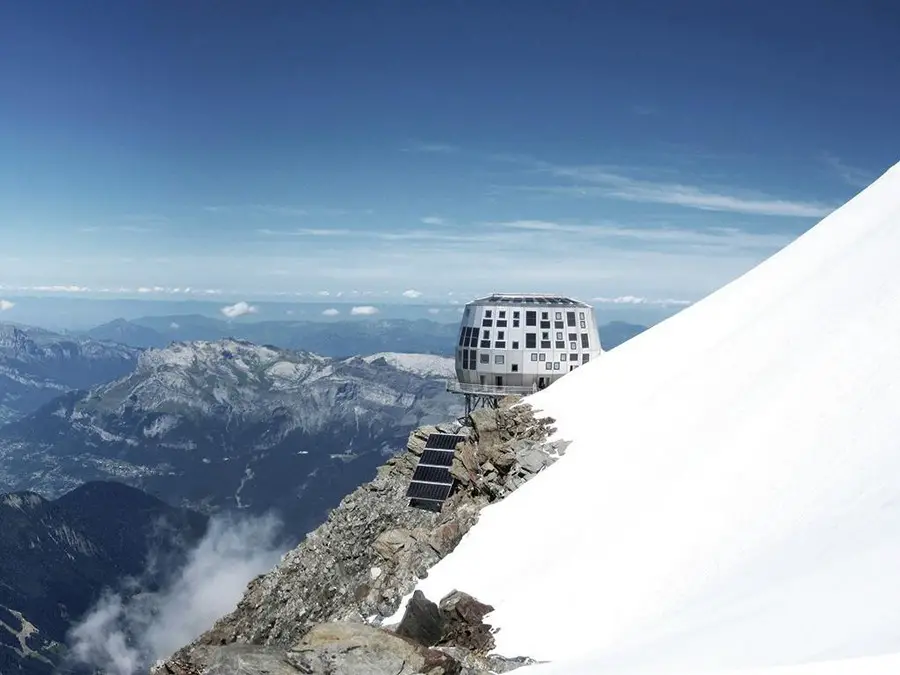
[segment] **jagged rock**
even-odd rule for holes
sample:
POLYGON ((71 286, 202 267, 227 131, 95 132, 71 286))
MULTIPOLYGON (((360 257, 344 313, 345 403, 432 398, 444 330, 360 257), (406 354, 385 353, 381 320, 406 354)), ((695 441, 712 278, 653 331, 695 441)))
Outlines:
POLYGON ((210 654, 209 666, 203 675, 300 675, 300 671, 287 660, 284 650, 280 648, 234 643, 217 649, 210 654))
POLYGON ((508 658, 496 655, 486 656, 475 654, 464 648, 452 646, 438 646, 437 649, 451 656, 461 664, 462 668, 461 675, 490 675, 506 673, 528 665, 533 665, 539 662, 527 657, 508 658))
POLYGON ((302 640, 288 651, 285 659, 301 673, 311 675, 458 675, 462 669, 460 664, 451 656, 441 651, 430 649, 391 632, 363 624, 337 623, 327 623, 314 626, 302 640))
POLYGON ((483 622, 484 617, 495 609, 491 606, 484 604, 467 594, 459 591, 455 591, 441 600, 439 607, 442 623, 443 635, 438 643, 452 645, 465 648, 476 654, 485 654, 494 648, 495 642, 491 631, 491 627, 483 622))
POLYGON ((427 599, 421 591, 416 590, 408 604, 401 622, 395 632, 401 636, 406 637, 426 646, 432 646, 441 642, 445 633, 445 623, 444 614, 437 604, 427 599))
MULTIPOLYGON (((558 447, 548 442, 548 420, 535 418, 531 407, 506 398, 498 409, 475 410, 470 427, 442 426, 468 438, 456 448, 451 472, 459 483, 439 513, 409 507, 405 492, 429 434, 437 432, 437 427, 423 427, 410 434, 406 451, 388 460, 378 471, 375 479, 347 496, 324 523, 284 558, 274 570, 252 582, 236 609, 190 645, 179 651, 165 666, 180 663, 204 669, 219 646, 237 642, 288 648, 306 635, 315 625, 330 621, 378 623, 395 612, 402 598, 409 594, 428 569, 453 550, 465 533, 476 523, 481 508, 506 496, 559 456, 558 447)), ((452 635, 478 650, 488 649, 489 628, 462 622, 452 635)), ((478 666, 468 667, 467 674, 489 671, 478 666)))

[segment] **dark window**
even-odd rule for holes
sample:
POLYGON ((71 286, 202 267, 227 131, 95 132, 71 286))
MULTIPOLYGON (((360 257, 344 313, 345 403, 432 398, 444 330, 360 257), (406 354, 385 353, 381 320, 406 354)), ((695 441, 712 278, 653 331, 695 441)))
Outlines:
POLYGON ((550 336, 549 331, 542 331, 541 338, 543 340, 549 340, 550 338, 550 336))
POLYGON ((545 321, 541 320, 540 327, 543 329, 550 329, 551 325, 551 323, 549 320, 545 321))
POLYGON ((551 347, 551 341, 547 340, 548 341, 541 341, 541 349, 550 349, 551 347))
POLYGON ((481 340, 480 345, 481 348, 490 348, 490 340, 481 340))
POLYGON ((555 321, 554 324, 554 328, 557 329, 563 329, 564 327, 564 322, 562 321, 555 321))
POLYGON ((588 363, 590 359, 590 354, 586 353, 585 352, 582 356, 582 362, 584 363, 588 363))
POLYGON ((486 310, 484 316, 488 318, 491 318, 492 316, 492 310, 486 310))
POLYGON ((574 353, 569 355, 569 360, 572 361, 577 362, 578 360, 578 354, 577 354, 574 353))
POLYGON ((518 311, 514 311, 513 314, 513 318, 515 319, 519 319, 520 317, 520 312, 518 311))
POLYGON ((531 361, 538 361, 538 354, 536 353, 532 353, 531 356, 531 361))
POLYGON ((526 349, 532 349, 536 348, 536 333, 526 333, 525 337, 526 343, 526 349))
POLYGON ((505 331, 498 331, 497 338, 499 340, 505 340, 505 331))
POLYGON ((574 327, 576 324, 576 317, 575 312, 567 312, 567 322, 569 326, 574 327))
POLYGON ((520 323, 519 319, 513 319, 513 327, 516 328, 520 327, 520 323))
POLYGON ((569 333, 568 336, 569 341, 573 342, 577 340, 577 334, 575 333, 569 333))
POLYGON ((511 364, 511 372, 517 372, 519 371, 519 367, 518 364, 511 364))
POLYGON ((481 353, 480 358, 480 362, 483 364, 489 364, 490 362, 490 355, 486 353, 481 353))
POLYGON ((483 330, 482 333, 482 339, 489 339, 490 337, 490 330, 483 330))
POLYGON ((486 327, 490 327, 494 324, 493 323, 492 319, 486 318, 482 320, 482 326, 486 327))
POLYGON ((469 369, 468 360, 469 362, 469 350, 464 349, 462 353, 463 369, 469 369))
POLYGON ((519 341, 513 341, 512 344, 511 348, 514 350, 518 350, 519 348, 519 341))
POLYGON ((495 348, 498 349, 505 349, 506 347, 506 342, 504 341, 496 341, 495 344, 495 348))
POLYGON ((544 320, 549 320, 549 312, 542 312, 541 315, 541 319, 544 320))
POLYGON ((466 341, 468 337, 468 331, 469 329, 464 327, 460 332, 458 346, 461 347, 464 345, 464 341, 466 341))
POLYGON ((498 317, 502 319, 506 317, 506 311, 504 310, 500 310, 498 314, 498 317))
POLYGON ((536 326, 537 324, 536 311, 526 311, 526 326, 536 326))
POLYGON ((555 344, 555 348, 558 349, 565 349, 565 342, 563 341, 556 341, 555 344))
POLYGON ((583 333, 581 336, 581 340, 582 348, 587 349, 589 348, 589 338, 587 333, 583 333))
POLYGON ((496 323, 497 327, 502 328, 506 328, 507 326, 507 321, 504 319, 498 319, 496 323))

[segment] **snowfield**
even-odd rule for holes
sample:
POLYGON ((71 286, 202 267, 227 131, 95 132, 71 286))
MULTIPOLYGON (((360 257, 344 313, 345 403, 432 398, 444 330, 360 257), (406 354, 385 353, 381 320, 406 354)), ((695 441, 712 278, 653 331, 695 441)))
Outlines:
POLYGON ((552 663, 523 669, 522 675, 735 672, 800 675, 897 672, 900 664, 900 164, 796 241, 736 281, 527 400, 557 420, 558 437, 574 441, 562 459, 505 500, 485 510, 477 526, 417 587, 435 601, 456 588, 496 607, 486 621, 498 628, 496 652, 508 656, 526 655, 552 663))
POLYGON ((363 357, 366 362, 371 363, 379 359, 383 359, 389 364, 395 368, 426 377, 455 377, 455 364, 454 359, 436 355, 383 352, 363 357))

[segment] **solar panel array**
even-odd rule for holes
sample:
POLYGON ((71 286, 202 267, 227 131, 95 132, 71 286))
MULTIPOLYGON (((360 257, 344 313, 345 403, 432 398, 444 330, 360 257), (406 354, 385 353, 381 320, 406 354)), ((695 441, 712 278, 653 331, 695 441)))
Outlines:
POLYGON ((424 450, 413 475, 407 494, 411 505, 439 511, 442 504, 449 496, 452 489, 454 480, 450 473, 450 469, 456 446, 466 438, 464 436, 452 434, 435 433, 428 436, 424 450))

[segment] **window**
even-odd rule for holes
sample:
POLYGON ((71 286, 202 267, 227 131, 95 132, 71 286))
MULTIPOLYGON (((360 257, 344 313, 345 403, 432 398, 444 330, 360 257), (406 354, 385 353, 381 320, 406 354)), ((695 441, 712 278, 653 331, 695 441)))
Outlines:
POLYGON ((486 318, 482 320, 482 326, 487 327, 491 327, 493 323, 492 319, 486 318))
POLYGON ((543 362, 544 361, 546 360, 546 354, 540 353, 539 356, 539 361, 543 362))
POLYGON ((506 342, 504 341, 496 341, 495 344, 495 349, 505 349, 506 347, 506 342))
POLYGON ((550 349, 551 347, 551 341, 547 340, 548 341, 541 341, 541 349, 550 349))
POLYGON ((554 324, 554 328, 557 329, 563 329, 564 327, 564 322, 562 321, 555 321, 554 324))
POLYGON ((558 362, 554 362, 553 365, 553 369, 556 370, 560 370, 560 363, 558 362))
POLYGON ((566 361, 566 356, 568 356, 564 353, 561 353, 559 359, 561 361, 566 361))
POLYGON ((491 318, 492 316, 492 310, 486 310, 484 316, 487 318, 491 318))
POLYGON ((534 362, 538 361, 538 354, 536 353, 532 353, 531 356, 531 361, 535 361, 534 362))
POLYGON ((571 342, 573 342, 577 340, 577 334, 575 333, 569 333, 568 336, 568 340, 571 342))
POLYGON ((550 329, 551 325, 551 323, 548 319, 547 321, 542 320, 540 323, 540 327, 543 329, 550 329))
POLYGON ((505 360, 505 359, 504 355, 495 355, 494 360, 495 365, 500 365, 504 364, 505 360))
POLYGON ((514 350, 518 350, 519 348, 519 341, 513 341, 511 347, 514 350))
POLYGON ((553 363, 549 362, 548 361, 545 365, 545 369, 548 370, 552 370, 553 367, 553 363))
POLYGON ((519 372, 519 365, 517 364, 511 364, 511 372, 519 372))
POLYGON ((489 339, 490 337, 490 330, 483 330, 482 333, 482 339, 489 339))
POLYGON ((574 311, 572 312, 567 312, 567 320, 568 326, 573 327, 576 325, 576 315, 574 311))
POLYGON ((584 319, 585 321, 585 313, 583 312, 579 312, 579 319, 583 321, 584 319))
POLYGON ((580 327, 581 329, 585 329, 586 327, 586 323, 585 321, 581 321, 580 323, 580 327))
POLYGON ((526 333, 525 337, 526 339, 526 349, 532 349, 536 348, 536 333, 526 333))
POLYGON ((581 333, 581 342, 582 348, 587 349, 589 348, 589 338, 587 333, 583 333, 582 335, 581 333))
POLYGON ((582 363, 588 363, 590 359, 590 354, 586 353, 585 352, 582 356, 582 363))
POLYGON ((504 319, 498 319, 496 323, 497 327, 502 328, 506 328, 507 326, 507 321, 504 319))
POLYGON ((578 355, 579 354, 573 353, 569 355, 569 361, 576 362, 577 364, 578 359, 578 355))
POLYGON ((549 331, 542 331, 542 335, 541 339, 544 340, 549 340, 550 338, 549 331))
POLYGON ((462 359, 463 369, 469 369, 468 363, 469 357, 469 350, 465 349, 462 352, 462 359))
POLYGON ((526 311, 526 326, 536 326, 537 324, 536 311, 526 311))
POLYGON ((490 340, 486 340, 482 339, 480 343, 480 347, 483 348, 490 348, 490 340))
POLYGON ((558 349, 565 349, 565 342, 560 340, 555 342, 555 348, 558 349))
POLYGON ((549 320, 549 312, 545 312, 547 311, 541 313, 541 319, 544 320, 549 320))
POLYGON ((556 332, 556 340, 563 340, 563 333, 561 332, 556 332))
POLYGON ((518 311, 513 311, 513 319, 514 319, 518 320, 520 317, 520 312, 518 311))
POLYGON ((500 310, 498 313, 498 318, 502 319, 506 318, 506 311, 504 310, 500 310))
POLYGON ((461 348, 468 337, 468 332, 466 332, 470 329, 463 327, 465 328, 461 329, 458 343, 459 348, 460 346, 461 348))
POLYGON ((490 362, 490 355, 486 353, 481 353, 480 358, 480 362, 483 364, 489 364, 490 362))
POLYGON ((562 318, 562 313, 560 312, 556 312, 555 315, 555 320, 561 320, 562 318))
POLYGON ((520 323, 519 319, 513 319, 513 327, 516 328, 520 327, 520 323))
POLYGON ((577 343, 575 342, 570 342, 570 343, 569 347, 571 351, 577 350, 577 343))
POLYGON ((505 340, 505 331, 498 331, 497 338, 497 340, 505 340))

